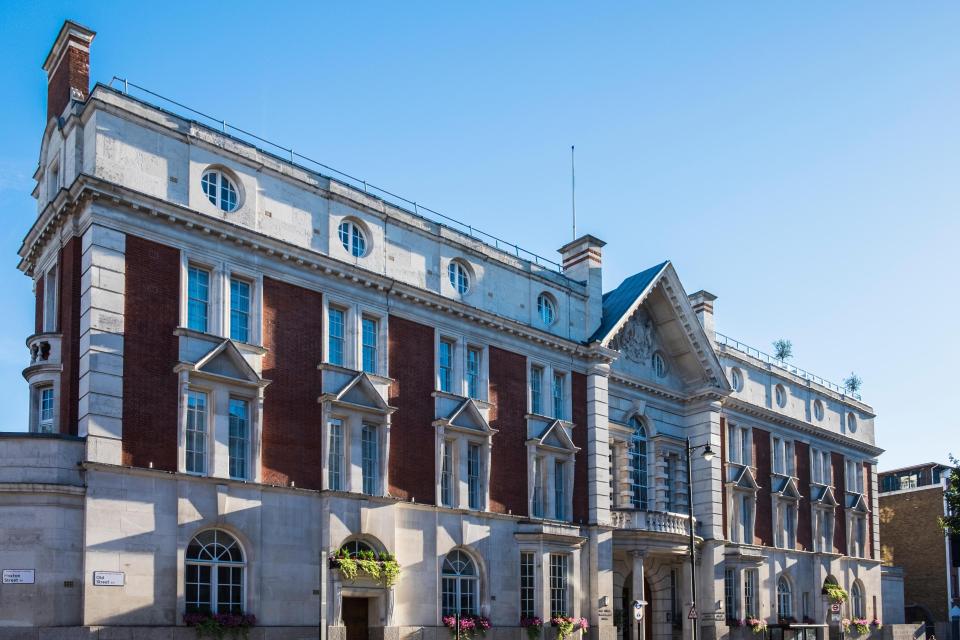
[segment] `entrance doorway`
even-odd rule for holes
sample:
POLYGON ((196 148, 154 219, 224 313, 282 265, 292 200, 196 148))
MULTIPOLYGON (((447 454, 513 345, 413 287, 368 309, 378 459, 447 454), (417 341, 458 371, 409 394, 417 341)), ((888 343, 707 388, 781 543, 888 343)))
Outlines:
POLYGON ((622 640, 653 640, 653 626, 652 595, 648 581, 644 580, 644 591, 647 602, 643 612, 644 635, 642 639, 638 637, 638 625, 634 618, 633 601, 629 584, 632 580, 632 574, 628 576, 622 591, 623 622, 622 635, 622 640))
POLYGON ((368 628, 369 602, 368 598, 344 597, 342 600, 342 616, 343 622, 346 628, 346 640, 369 640, 368 628))

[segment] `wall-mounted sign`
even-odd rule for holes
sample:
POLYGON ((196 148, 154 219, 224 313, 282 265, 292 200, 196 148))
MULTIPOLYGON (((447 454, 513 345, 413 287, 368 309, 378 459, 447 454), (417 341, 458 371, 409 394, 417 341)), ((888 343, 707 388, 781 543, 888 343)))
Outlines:
POLYGON ((841 604, 839 603, 831 603, 830 607, 830 611, 833 613, 839 613, 841 610, 841 604))
POLYGON ((35 584, 35 569, 4 569, 2 572, 2 584, 35 584))
POLYGON ((125 580, 124 582, 125 575, 123 572, 103 571, 94 571, 93 576, 93 586, 124 586, 125 580))

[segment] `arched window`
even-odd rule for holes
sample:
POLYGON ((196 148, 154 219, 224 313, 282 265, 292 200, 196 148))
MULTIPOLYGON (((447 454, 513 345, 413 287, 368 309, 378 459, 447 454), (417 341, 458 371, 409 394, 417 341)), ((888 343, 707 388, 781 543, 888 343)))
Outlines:
POLYGON ((344 249, 354 257, 362 257, 366 254, 367 246, 366 237, 360 226, 356 223, 350 220, 345 220, 338 226, 338 232, 339 238, 344 249))
POLYGON ((793 611, 792 592, 790 584, 786 577, 782 576, 778 578, 777 587, 778 618, 784 619, 793 617, 793 611))
POLYGON ((632 508, 646 510, 648 501, 647 470, 647 433, 641 421, 635 417, 630 420, 634 430, 631 438, 630 447, 631 478, 632 508))
POLYGON ((214 169, 205 172, 202 177, 201 182, 202 189, 207 196, 210 202, 225 212, 231 212, 237 209, 238 205, 238 191, 230 178, 222 171, 214 169))
POLYGON ((475 564, 468 554, 460 550, 454 550, 445 557, 442 568, 442 616, 455 615, 459 612, 462 615, 478 615, 479 583, 479 575, 475 564))
POLYGON ((243 552, 235 538, 226 532, 214 529, 201 532, 190 542, 186 552, 186 572, 185 583, 187 613, 244 613, 244 572, 245 566, 243 552))
POLYGON ((850 594, 850 601, 852 617, 855 618, 865 618, 866 609, 865 604, 865 598, 862 585, 859 580, 853 583, 850 594))
POLYGON ((652 361, 654 372, 657 378, 663 378, 666 376, 667 368, 666 361, 661 353, 654 353, 652 361))
POLYGON ((350 558, 356 558, 362 554, 372 554, 376 557, 378 555, 375 549, 368 543, 360 539, 354 539, 346 542, 340 547, 340 551, 345 551, 350 558))

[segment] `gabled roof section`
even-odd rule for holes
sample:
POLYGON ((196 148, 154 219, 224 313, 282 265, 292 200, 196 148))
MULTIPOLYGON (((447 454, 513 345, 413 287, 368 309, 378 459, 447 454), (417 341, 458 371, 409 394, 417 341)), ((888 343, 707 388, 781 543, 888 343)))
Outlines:
POLYGON ((368 408, 383 412, 391 411, 391 409, 378 392, 366 373, 360 373, 349 382, 336 394, 335 399, 337 401, 368 408))
POLYGON ((666 355, 679 361, 686 373, 682 376, 687 384, 705 384, 723 391, 730 390, 723 368, 716 354, 711 338, 707 336, 694 311, 677 273, 670 261, 666 261, 626 279, 621 285, 603 296, 603 315, 600 327, 590 340, 600 342, 600 346, 613 348, 613 341, 621 332, 637 311, 640 306, 649 300, 650 311, 658 311, 659 319, 655 318, 657 334, 664 338, 668 335, 676 351, 666 355))
POLYGON ((602 295, 602 317, 600 326, 588 342, 599 341, 604 344, 609 341, 626 320, 630 317, 643 300, 657 278, 668 265, 670 261, 666 261, 627 278, 615 289, 602 295))
POLYGON ((248 383, 266 386, 268 382, 262 379, 246 360, 236 346, 231 340, 224 340, 196 362, 191 368, 196 372, 209 374, 224 378, 228 378, 248 383))
POLYGON ((560 420, 555 420, 548 424, 538 437, 535 440, 537 445, 565 450, 576 454, 580 449, 573 442, 560 420))

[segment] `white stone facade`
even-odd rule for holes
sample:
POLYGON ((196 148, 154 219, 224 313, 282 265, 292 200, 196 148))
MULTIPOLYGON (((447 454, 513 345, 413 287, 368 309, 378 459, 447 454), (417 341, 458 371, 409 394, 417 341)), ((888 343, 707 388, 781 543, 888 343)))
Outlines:
MULTIPOLYGON (((0 563, 4 569, 36 569, 35 585, 0 584, 0 627, 153 627, 180 634, 191 596, 190 542, 205 531, 224 532, 242 549, 235 594, 221 595, 257 617, 257 633, 280 637, 356 637, 358 599, 371 637, 444 638, 444 559, 461 550, 476 574, 457 579, 457 600, 491 621, 495 637, 523 638, 520 619, 558 611, 589 620, 592 638, 638 638, 631 611, 634 600, 645 600, 649 640, 692 637, 688 507, 695 517, 698 638, 748 637, 726 621, 755 616, 774 624, 782 617, 819 624, 829 619, 821 589, 828 576, 865 597, 865 613, 879 617, 880 575, 877 527, 860 547, 811 549, 813 520, 800 517, 799 509, 826 513, 826 503, 811 504, 795 447, 827 453, 875 471, 874 412, 865 404, 714 337, 712 295, 687 295, 671 263, 637 274, 603 299, 601 242, 587 235, 562 249, 563 273, 526 260, 99 84, 85 101, 73 101, 45 130, 37 179, 38 217, 23 243, 20 268, 39 283, 72 237, 81 242, 75 426, 58 419, 63 435, 0 438, 0 563), (132 236, 179 251, 177 409, 175 468, 130 463, 128 409, 143 400, 123 384, 143 364, 125 355, 135 335, 127 321, 132 236), (315 392, 316 436, 325 453, 310 461, 323 484, 269 481, 264 407, 276 382, 267 378, 265 278, 322 294, 322 384, 315 392), (432 408, 431 436, 412 443, 407 429, 393 426, 411 405, 391 406, 399 363, 391 361, 393 317, 431 328, 432 393, 418 400, 432 408), (346 577, 331 559, 346 542, 358 541, 395 556, 402 570, 395 586, 346 577), (399 497, 392 456, 424 449, 436 473, 426 494, 399 497), (512 401, 492 363, 494 349, 517 355, 522 363, 522 399, 512 401), (213 169, 233 181, 237 207, 225 212, 204 191, 203 176, 213 169), (210 417, 201 471, 191 467, 191 429, 200 414, 210 417), (518 402, 523 442, 514 445, 495 427, 511 402, 518 402), (790 442, 794 462, 776 474, 777 452, 755 455, 760 438, 790 442), (243 340, 235 338, 234 276, 247 285, 243 340), (795 506, 792 535, 774 538, 780 503, 795 506), (247 471, 235 478, 235 426, 243 422, 247 471), (726 440, 732 427, 743 430, 751 459, 732 456, 726 440), (339 236, 344 220, 360 230, 365 247, 355 255, 339 236), (495 506, 494 486, 510 481, 519 507, 495 506), (781 616, 777 590, 781 577, 790 585, 791 616, 781 616), (210 274, 203 295, 191 289, 191 266, 210 274), (120 572, 123 586, 96 586, 96 572, 120 572), (526 469, 496 467, 517 446, 526 469), (191 328, 191 303, 203 303, 205 329, 191 328), (462 265, 470 286, 458 292, 451 264, 462 265), (687 483, 687 444, 693 447, 691 506, 687 483), (211 402, 200 411, 189 395, 199 388, 211 402), (745 526, 735 505, 753 509, 745 526), (230 402, 249 402, 241 419, 230 402), (749 608, 744 585, 756 577, 749 608), (553 304, 548 318, 541 297, 553 304)), ((58 401, 70 383, 66 364, 58 369, 64 327, 30 338, 53 343, 45 365, 33 363, 23 373, 37 390, 51 384, 58 401)), ((871 471, 857 491, 864 499, 831 507, 847 542, 856 537, 858 519, 876 513, 876 479, 871 471)), ((831 496, 848 490, 822 483, 831 496)))

